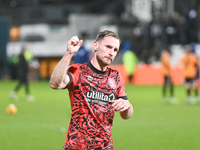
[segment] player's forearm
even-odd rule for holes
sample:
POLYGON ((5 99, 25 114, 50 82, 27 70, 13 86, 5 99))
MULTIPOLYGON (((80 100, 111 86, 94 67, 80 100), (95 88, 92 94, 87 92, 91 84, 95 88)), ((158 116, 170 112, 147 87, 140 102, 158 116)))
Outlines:
POLYGON ((130 103, 131 102, 128 102, 129 104, 130 105, 128 109, 122 112, 120 112, 121 117, 124 119, 129 119, 133 114, 133 110, 134 112, 133 107, 130 103))
POLYGON ((59 62, 54 69, 54 70, 51 76, 50 80, 50 84, 51 88, 56 89, 62 88, 66 85, 67 85, 69 81, 68 80, 66 72, 67 74, 67 70, 69 66, 71 59, 73 55, 74 54, 72 54, 67 51, 59 62))

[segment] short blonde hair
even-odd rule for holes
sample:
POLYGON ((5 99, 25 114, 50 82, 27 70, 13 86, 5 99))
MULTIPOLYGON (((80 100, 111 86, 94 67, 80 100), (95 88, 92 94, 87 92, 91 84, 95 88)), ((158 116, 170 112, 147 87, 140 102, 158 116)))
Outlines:
POLYGON ((119 40, 121 44, 121 41, 118 35, 114 32, 110 30, 106 30, 99 32, 99 33, 96 38, 97 43, 99 41, 100 41, 105 37, 106 37, 110 36, 115 38, 119 40))

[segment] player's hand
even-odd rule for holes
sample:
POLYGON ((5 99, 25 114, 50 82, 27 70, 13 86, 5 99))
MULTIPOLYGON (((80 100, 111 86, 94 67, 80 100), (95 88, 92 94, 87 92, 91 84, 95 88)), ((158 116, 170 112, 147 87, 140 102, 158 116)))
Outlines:
POLYGON ((74 54, 78 51, 81 46, 83 42, 83 40, 78 40, 80 39, 76 36, 72 36, 74 37, 70 37, 72 38, 68 41, 67 50, 69 53, 74 54))
POLYGON ((124 111, 128 110, 130 108, 130 104, 128 100, 126 100, 119 98, 121 99, 115 100, 112 101, 112 105, 115 111, 123 112, 124 111))

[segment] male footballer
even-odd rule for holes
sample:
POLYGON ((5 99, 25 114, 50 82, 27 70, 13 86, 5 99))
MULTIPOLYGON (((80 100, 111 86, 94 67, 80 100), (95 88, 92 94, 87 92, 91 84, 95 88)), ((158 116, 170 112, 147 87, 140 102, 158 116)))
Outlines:
POLYGON ((117 34, 112 31, 108 30, 104 30, 98 34, 96 39, 93 43, 94 54, 92 59, 88 62, 83 64, 74 64, 69 66, 72 56, 78 51, 84 40, 80 40, 77 36, 74 36, 68 41, 67 50, 64 55, 55 68, 51 76, 50 83, 51 88, 56 89, 63 89, 67 88, 69 92, 72 113, 71 120, 69 125, 65 142, 63 146, 65 150, 113 150, 113 140, 111 136, 112 132, 112 127, 114 115, 114 111, 119 112, 123 119, 127 119, 131 117, 133 113, 133 108, 131 104, 128 100, 127 95, 125 91, 124 81, 118 71, 117 71, 106 66, 110 65, 116 56, 119 50, 120 44, 120 40, 117 34))

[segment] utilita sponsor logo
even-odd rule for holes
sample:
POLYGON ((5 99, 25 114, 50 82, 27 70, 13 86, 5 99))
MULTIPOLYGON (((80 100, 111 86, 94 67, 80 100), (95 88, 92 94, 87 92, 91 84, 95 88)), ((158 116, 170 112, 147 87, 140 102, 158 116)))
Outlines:
POLYGON ((115 97, 113 93, 109 95, 105 95, 104 93, 95 91, 88 91, 87 94, 87 98, 90 99, 91 102, 91 98, 93 100, 97 100, 107 102, 109 102, 115 99, 115 97))

